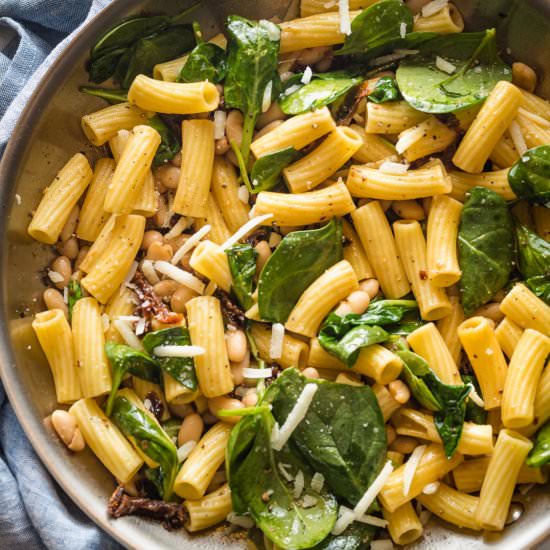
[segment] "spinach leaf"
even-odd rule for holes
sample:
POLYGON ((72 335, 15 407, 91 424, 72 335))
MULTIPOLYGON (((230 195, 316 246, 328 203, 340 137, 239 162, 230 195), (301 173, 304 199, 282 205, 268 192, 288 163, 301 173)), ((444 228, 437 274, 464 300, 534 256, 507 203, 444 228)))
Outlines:
POLYGON ((260 414, 244 417, 232 431, 228 445, 226 464, 234 511, 240 514, 249 513, 266 536, 276 544, 284 548, 302 549, 310 548, 324 539, 330 532, 337 518, 337 503, 334 497, 324 489, 319 494, 311 488, 312 472, 300 455, 287 443, 279 453, 271 448, 270 437, 275 421, 269 410, 262 408, 260 414), (304 490, 298 498, 294 497, 294 480, 300 471, 304 477, 304 490))
POLYGON ((166 434, 174 441, 177 437, 183 420, 176 418, 172 418, 162 423, 162 427, 166 434))
POLYGON ((206 80, 215 83, 221 82, 225 76, 226 69, 225 50, 219 46, 212 43, 204 42, 197 45, 189 55, 185 64, 182 68, 177 82, 198 82, 206 80))
POLYGON ((157 346, 168 345, 190 345, 191 342, 188 330, 182 327, 173 327, 150 332, 145 335, 142 342, 145 349, 160 368, 191 391, 197 390, 197 380, 194 365, 194 360, 190 357, 160 357, 155 355, 154 351, 157 346))
POLYGON ((430 113, 447 113, 471 107, 485 100, 496 84, 502 80, 511 80, 511 69, 499 58, 496 47, 496 34, 494 28, 481 33, 463 33, 440 36, 419 46, 419 53, 403 59, 396 73, 398 86, 405 100, 415 109, 430 113), (442 59, 457 68, 450 74, 439 68, 438 58, 442 59))
POLYGON ((267 261, 260 275, 258 286, 258 303, 261 319, 273 322, 285 322, 297 301, 307 287, 317 279, 327 269, 342 259, 343 252, 342 237, 342 225, 338 219, 334 219, 321 229, 292 232, 285 237, 267 261))
POLYGON ((127 51, 126 49, 122 48, 109 51, 97 59, 93 59, 88 62, 87 68, 89 75, 89 81, 96 83, 100 83, 105 81, 112 77, 116 71, 116 69, 121 58, 127 51))
POLYGON ((470 196, 465 202, 461 217, 458 238, 459 262, 462 273, 460 284, 461 299, 465 314, 469 315, 479 307, 486 303, 501 289, 507 284, 512 268, 514 241, 512 220, 505 201, 494 191, 480 187, 476 187, 470 190, 470 196))
POLYGON ((336 55, 363 54, 373 50, 378 50, 382 47, 397 41, 403 38, 402 23, 406 24, 406 32, 411 33, 413 26, 413 17, 409 8, 400 0, 380 0, 366 9, 351 22, 351 34, 346 39, 342 48, 336 51, 336 55))
POLYGON ((363 82, 363 77, 352 77, 328 78, 321 76, 318 78, 314 78, 309 82, 296 91, 289 94, 283 95, 279 102, 279 106, 284 113, 294 115, 303 113, 307 111, 318 109, 331 103, 343 96, 352 88, 363 82))
POLYGON ((389 324, 391 325, 385 325, 384 328, 387 332, 393 335, 406 336, 410 334, 425 324, 425 322, 420 319, 415 319, 411 320, 405 320, 399 323, 389 324))
POLYGON ((181 149, 180 143, 171 128, 168 127, 159 115, 155 115, 147 121, 147 124, 156 130, 161 137, 161 142, 153 160, 153 165, 158 166, 166 163, 172 159, 181 149))
POLYGON ((285 370, 274 383, 270 385, 265 394, 265 401, 271 402, 273 415, 279 426, 283 424, 303 390, 306 384, 315 383, 318 388, 304 420, 295 429, 290 439, 290 444, 295 445, 313 471, 322 473, 326 483, 334 494, 353 506, 357 503, 379 472, 385 460, 387 444, 382 414, 377 401, 369 386, 352 386, 326 381, 311 380, 304 377, 294 367, 285 370))
POLYGON ((540 467, 550 463, 550 422, 546 422, 538 432, 535 441, 534 445, 529 454, 526 460, 527 466, 535 468, 536 467, 540 467))
POLYGON ((354 522, 340 535, 330 535, 324 540, 311 550, 368 550, 377 530, 376 527, 362 523, 354 522))
POLYGON ((68 285, 68 304, 69 322, 72 318, 72 314, 75 303, 80 299, 83 298, 83 293, 82 288, 79 282, 71 278, 68 285))
POLYGON ((254 288, 254 278, 256 271, 256 261, 258 254, 254 248, 249 244, 237 244, 225 251, 228 258, 229 267, 232 278, 232 290, 240 304, 244 309, 248 309, 253 306, 254 301, 252 295, 254 288))
MULTIPOLYGON (((487 423, 487 411, 483 408, 476 404, 472 399, 468 399, 466 406, 466 410, 465 419, 474 423, 482 425, 487 423)), ((481 395, 481 391, 477 380, 475 376, 471 375, 461 375, 464 384, 469 384, 473 385, 478 395, 481 395)))
POLYGON ((466 411, 466 399, 472 388, 469 384, 459 385, 450 385, 443 383, 422 357, 406 349, 401 349, 394 352, 402 359, 404 365, 401 374, 415 398, 423 407, 434 412, 434 423, 442 440, 445 451, 448 458, 452 457, 461 438, 466 411))
POLYGON ((105 352, 111 366, 112 374, 112 388, 106 404, 105 411, 107 416, 110 416, 116 393, 126 373, 129 373, 136 377, 156 383, 160 382, 160 373, 157 365, 148 355, 129 346, 122 344, 118 344, 111 342, 106 342, 105 347, 105 352))
POLYGON ((539 276, 531 277, 525 281, 526 286, 538 297, 545 302, 550 305, 550 276, 546 275, 547 276, 539 276))
POLYGON ((228 17, 227 22, 228 43, 227 70, 224 86, 224 95, 226 107, 238 109, 243 113, 244 120, 241 150, 245 166, 248 162, 252 137, 257 116, 262 112, 262 105, 267 86, 272 86, 272 98, 276 96, 277 90, 280 82, 277 70, 280 39, 280 28, 273 23, 263 20, 253 22, 239 16, 233 15, 228 17))
POLYGON ((544 145, 527 150, 512 167, 508 174, 508 180, 511 187, 514 192, 519 198, 524 199, 532 203, 543 205, 550 207, 550 145, 544 145))
POLYGON ((254 194, 274 188, 281 180, 281 175, 284 168, 296 160, 301 155, 295 148, 290 146, 274 152, 265 155, 261 157, 254 163, 250 176, 251 183, 250 190, 254 194))
POLYGON ((368 100, 374 103, 380 104, 382 103, 400 100, 402 97, 394 78, 388 76, 384 76, 377 81, 373 91, 368 96, 368 100))
POLYGON ((117 395, 114 400, 111 418, 124 435, 133 439, 141 451, 146 455, 159 464, 158 473, 162 483, 160 487, 160 496, 165 500, 169 500, 172 495, 174 481, 178 470, 177 450, 171 439, 157 423, 144 411, 122 395, 117 395))
POLYGON ((79 86, 79 92, 89 95, 101 98, 108 102, 110 104, 115 104, 127 101, 127 90, 123 89, 114 89, 97 87, 85 86, 79 86))

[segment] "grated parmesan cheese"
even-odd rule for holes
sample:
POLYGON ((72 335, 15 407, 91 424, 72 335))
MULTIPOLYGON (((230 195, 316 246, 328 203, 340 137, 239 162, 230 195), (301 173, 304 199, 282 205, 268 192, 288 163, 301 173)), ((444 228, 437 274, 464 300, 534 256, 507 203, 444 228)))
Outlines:
POLYGON ((302 500, 302 508, 306 509, 309 508, 313 507, 317 504, 318 500, 317 498, 311 495, 305 495, 302 500))
POLYGON ((293 478, 286 469, 290 467, 289 465, 281 463, 278 463, 277 466, 279 471, 283 477, 287 482, 289 482, 293 481, 293 478))
POLYGON ((48 271, 48 276, 51 281, 56 284, 64 281, 64 277, 59 272, 51 270, 48 271))
POLYGON ((399 134, 399 138, 395 145, 396 151, 400 154, 402 154, 408 149, 422 138, 425 132, 425 128, 421 125, 417 125, 405 130, 399 134))
POLYGON ((405 164, 388 161, 382 163, 379 167, 379 171, 384 173, 391 174, 404 174, 408 171, 409 165, 405 164))
POLYGON ((69 292, 69 290, 67 286, 63 288, 63 299, 65 304, 68 304, 69 292))
POLYGON ((379 517, 365 514, 365 515, 355 518, 355 521, 369 525, 384 528, 388 525, 388 521, 385 520, 379 517))
POLYGON ((273 218, 273 214, 269 213, 261 216, 254 217, 247 222, 242 226, 228 239, 220 246, 224 250, 231 247, 245 237, 257 227, 264 225, 264 222, 272 218, 273 218))
POLYGON ((101 316, 101 319, 103 328, 103 332, 105 332, 109 329, 110 325, 110 320, 109 316, 105 313, 104 312, 101 316))
POLYGON ((366 513, 378 494, 382 489, 393 470, 392 462, 388 460, 378 475, 364 494, 354 508, 355 517, 361 517, 366 514, 366 513))
POLYGON ((227 118, 226 112, 221 110, 214 111, 214 139, 217 140, 222 139, 225 135, 226 120, 227 118))
POLYGON ((149 282, 153 285, 159 282, 160 280, 153 266, 153 262, 147 259, 143 259, 141 266, 141 269, 144 275, 149 282))
POLYGON ((153 353, 158 357, 193 357, 201 355, 204 355, 205 351, 204 347, 193 345, 161 345, 154 348, 153 353))
POLYGON ((297 91, 302 87, 296 83, 285 90, 284 95, 285 93, 285 96, 291 95, 293 93, 297 91))
POLYGON ((511 123, 508 130, 515 147, 519 154, 522 155, 528 150, 528 148, 523 135, 520 127, 518 123, 514 119, 511 123))
POLYGON ((395 49, 394 53, 377 57, 372 60, 369 64, 374 67, 380 66, 400 60, 408 55, 412 55, 417 54, 419 50, 395 49))
POLYGON ((532 112, 528 111, 521 107, 518 110, 518 114, 521 114, 523 117, 528 119, 540 126, 546 128, 550 127, 550 121, 532 112))
POLYGON ((294 482, 294 488, 293 495, 295 499, 299 499, 302 494, 303 491, 305 486, 304 475, 303 473, 300 469, 296 475, 294 482))
POLYGON ((116 319, 113 324, 115 328, 123 338, 127 345, 135 349, 142 351, 144 350, 142 343, 136 335, 130 323, 130 322, 120 319, 116 319))
POLYGON ((430 483, 423 488, 422 491, 423 494, 429 495, 433 494, 438 491, 440 485, 440 481, 436 481, 432 483, 430 483))
POLYGON ((327 10, 331 10, 330 9, 335 7, 338 3, 338 0, 329 0, 329 1, 323 4, 323 8, 327 10))
POLYGON ((485 404, 483 400, 479 395, 476 390, 473 384, 471 390, 469 394, 469 398, 478 406, 484 408, 485 404))
POLYGON ((339 12, 339 18, 340 24, 339 28, 341 33, 347 35, 351 35, 351 22, 349 8, 349 0, 338 0, 339 12))
POLYGON ((301 79, 302 84, 310 84, 313 73, 312 70, 310 66, 307 66, 305 70, 301 79))
POLYGON ((277 423, 274 425, 271 436, 271 445, 274 450, 280 451, 284 445, 288 440, 296 428, 305 417, 319 386, 313 383, 308 383, 305 386, 284 423, 280 428, 277 423))
POLYGON ((274 323, 272 326, 272 331, 269 354, 271 359, 280 359, 282 356, 284 339, 285 329, 284 325, 280 323, 274 323))
POLYGON ((421 445, 416 447, 406 463, 403 474, 403 495, 406 497, 409 493, 413 478, 417 468, 428 445, 421 445))
POLYGON ((179 236, 188 228, 192 225, 193 219, 182 216, 178 220, 170 230, 164 236, 165 239, 170 239, 175 238, 179 236))
POLYGON ((263 379, 272 377, 273 373, 272 372, 272 368, 262 368, 264 369, 256 368, 243 368, 243 375, 245 379, 263 379))
POLYGON ((134 323, 138 321, 139 321, 140 317, 135 315, 120 315, 116 317, 116 319, 130 323, 134 323))
POLYGON ((421 14, 424 17, 429 17, 439 12, 448 4, 448 0, 434 0, 422 7, 421 14))
POLYGON ((318 493, 322 491, 324 484, 325 479, 322 473, 316 472, 312 477, 310 485, 312 490, 318 493))
POLYGON ((400 25, 400 34, 401 38, 405 39, 407 32, 407 26, 406 22, 401 22, 400 25))
POLYGON ((184 256, 193 248, 199 243, 201 239, 207 235, 211 229, 211 225, 207 224, 201 228, 182 244, 182 246, 177 250, 172 258, 171 263, 176 266, 184 256))
POLYGON ((18 206, 22 204, 22 199, 20 194, 15 194, 15 199, 16 203, 18 206))
POLYGON ((353 511, 349 508, 343 505, 338 509, 338 516, 337 520, 334 525, 331 533, 336 536, 342 534, 345 530, 355 519, 355 515, 353 511))
POLYGON ((273 81, 270 81, 266 86, 263 96, 262 100, 262 104, 261 108, 263 114, 264 113, 270 108, 272 100, 271 99, 272 95, 273 81))
POLYGON ((280 243, 282 239, 281 235, 277 233, 273 232, 270 235, 268 243, 270 248, 276 248, 280 243))
POLYGON ((443 58, 439 56, 436 56, 435 63, 435 65, 439 70, 448 74, 453 74, 456 70, 457 67, 453 64, 443 58))
POLYGON ((202 281, 192 274, 177 267, 166 261, 156 261, 154 266, 157 271, 165 275, 171 279, 193 290, 199 294, 203 293, 205 285, 202 281))
POLYGON ((238 515, 234 512, 230 512, 226 518, 227 521, 232 524, 241 527, 245 529, 249 529, 253 527, 255 523, 250 517, 238 515))
POLYGON ((146 319, 144 318, 140 318, 136 325, 135 330, 135 334, 138 336, 144 334, 146 327, 146 319))
POLYGON ((393 550, 394 548, 392 541, 388 539, 378 539, 380 540, 375 540, 371 542, 370 546, 370 550, 393 550))
POLYGON ((246 185, 242 185, 240 186, 239 186, 237 194, 238 198, 242 203, 247 204, 249 203, 249 199, 250 195, 248 189, 246 185))
POLYGON ((197 444, 196 440, 190 440, 185 443, 177 449, 177 458, 179 463, 184 462, 188 457, 197 444))
POLYGON ((271 41, 280 41, 280 30, 278 26, 273 24, 263 19, 258 22, 262 28, 267 31, 268 36, 271 41))
POLYGON ((126 275, 120 288, 120 292, 122 293, 126 287, 126 285, 130 283, 134 277, 139 265, 137 261, 133 261, 131 265, 127 274, 126 275))

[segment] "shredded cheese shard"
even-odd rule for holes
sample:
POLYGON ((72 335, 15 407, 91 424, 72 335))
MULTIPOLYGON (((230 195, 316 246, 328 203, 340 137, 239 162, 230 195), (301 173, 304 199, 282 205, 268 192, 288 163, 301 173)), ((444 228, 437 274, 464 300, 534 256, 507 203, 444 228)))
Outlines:
POLYGON ((154 348, 153 353, 158 357, 179 357, 183 358, 199 356, 200 355, 204 355, 205 351, 204 347, 193 345, 161 345, 154 348))
POLYGON ((228 239, 221 245, 221 249, 225 250, 230 247, 237 243, 243 238, 245 237, 257 227, 264 225, 264 222, 272 218, 273 218, 273 214, 269 213, 264 215, 254 217, 247 222, 242 226, 228 239))
POLYGON ((349 35, 351 34, 351 22, 349 10, 349 0, 339 0, 338 4, 339 8, 340 31, 342 34, 349 35))
POLYGON ((171 279, 193 290, 199 294, 203 293, 205 285, 200 279, 188 272, 173 265, 169 262, 165 261, 156 261, 154 266, 157 271, 165 275, 171 279))
POLYGON ((416 447, 406 463, 403 474, 403 495, 406 497, 409 493, 413 478, 417 468, 428 445, 421 445, 416 447))
POLYGON ((201 239, 205 237, 211 230, 211 226, 207 224, 201 228, 189 238, 186 241, 175 253, 171 261, 172 265, 177 265, 182 258, 192 249, 199 243, 201 239))
POLYGON ((272 326, 272 333, 270 345, 270 359, 280 359, 282 356, 285 328, 283 324, 279 323, 274 323, 272 326))

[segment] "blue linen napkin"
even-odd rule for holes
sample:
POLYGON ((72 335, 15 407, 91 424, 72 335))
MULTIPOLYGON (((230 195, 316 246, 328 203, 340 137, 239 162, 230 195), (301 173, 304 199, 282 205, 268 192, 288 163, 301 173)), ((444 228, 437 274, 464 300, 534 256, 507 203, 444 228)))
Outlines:
MULTIPOLYGON (((0 548, 32 550, 119 550, 121 546, 103 532, 75 506, 51 477, 30 445, 12 409, 0 383, 0 548)), ((0 155, 4 149, 20 114, 40 78, 71 39, 71 34, 86 20, 108 4, 110 0, 0 0, 0 118, 0 155)))

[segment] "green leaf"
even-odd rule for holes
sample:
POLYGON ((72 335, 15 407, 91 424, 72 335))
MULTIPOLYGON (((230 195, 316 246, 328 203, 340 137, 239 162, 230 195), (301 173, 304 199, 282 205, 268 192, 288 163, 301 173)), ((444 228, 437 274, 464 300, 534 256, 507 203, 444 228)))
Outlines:
POLYGON ((546 422, 538 432, 535 441, 534 445, 529 454, 526 460, 527 466, 534 468, 543 466, 550 463, 550 422, 546 422))
POLYGON ((68 285, 68 304, 69 322, 72 318, 72 314, 75 303, 83 297, 83 293, 82 288, 79 282, 71 278, 68 285))
POLYGON ((160 375, 158 366, 148 355, 129 346, 122 344, 116 344, 112 342, 106 342, 105 347, 105 352, 111 366, 112 376, 112 387, 105 409, 106 415, 110 416, 115 396, 118 389, 126 373, 129 373, 136 377, 156 383, 160 382, 160 375))
POLYGON ((271 432, 275 421, 269 410, 263 409, 260 414, 243 418, 232 431, 228 446, 226 464, 234 511, 240 514, 249 513, 259 527, 269 539, 282 548, 303 549, 310 548, 324 539, 330 532, 337 518, 337 501, 325 488, 318 494, 311 487, 312 471, 297 452, 287 444, 279 453, 273 450, 270 442, 271 432), (298 499, 294 497, 294 485, 290 480, 294 479, 299 472, 303 472, 304 480, 304 491, 298 499), (304 497, 313 498, 315 503, 311 506, 304 504, 304 497))
POLYGON ((224 95, 226 107, 240 110, 243 114, 244 120, 241 150, 245 166, 248 162, 250 146, 257 116, 261 113, 264 95, 267 86, 272 85, 272 98, 276 96, 280 80, 277 70, 280 39, 280 28, 275 24, 265 20, 251 21, 239 16, 233 15, 227 18, 228 47, 227 52, 227 70, 224 85, 224 95))
POLYGON ((512 167, 508 174, 508 180, 511 187, 515 194, 520 198, 535 204, 544 205, 550 208, 550 145, 544 145, 527 150, 512 167))
MULTIPOLYGON (((476 404, 472 399, 468 399, 466 406, 466 410, 465 419, 474 423, 482 425, 487 423, 487 411, 483 408, 476 404)), ((466 375, 462 374, 461 377, 464 383, 473 385, 478 395, 481 395, 481 391, 477 380, 475 376, 471 375, 466 375)))
POLYGON ((232 290, 240 304, 246 310, 253 306, 254 301, 252 295, 254 288, 254 279, 256 272, 256 261, 258 254, 254 248, 249 244, 238 244, 233 246, 225 251, 228 258, 229 267, 232 278, 232 290))
POLYGON ((550 243, 545 240, 532 231, 527 227, 516 221, 515 226, 517 249, 517 264, 520 272, 525 279, 542 275, 550 275, 550 243))
POLYGON ((346 94, 349 90, 363 81, 362 77, 321 78, 313 78, 310 82, 294 92, 283 96, 279 101, 279 106, 284 113, 294 115, 303 113, 307 111, 318 109, 331 103, 346 94))
POLYGON ((430 113, 447 113, 471 107, 485 100, 496 84, 502 80, 511 80, 511 69, 499 58, 496 48, 496 34, 494 28, 481 33, 463 33, 443 35, 419 46, 419 53, 403 59, 396 73, 397 82, 404 99, 415 109, 430 113), (452 75, 438 68, 436 61, 438 57, 450 63, 456 68, 452 75))
POLYGON ((342 48, 336 51, 337 55, 362 54, 379 49, 388 44, 402 39, 402 23, 406 24, 406 32, 411 33, 413 26, 413 17, 409 8, 400 0, 381 0, 363 10, 351 23, 351 34, 346 39, 342 48))
POLYGON ((376 84, 373 91, 368 96, 368 100, 378 104, 400 100, 402 97, 394 78, 389 76, 384 76, 379 79, 376 84))
POLYGON ((89 61, 87 69, 89 74, 89 81, 96 83, 101 83, 107 80, 114 75, 121 58, 123 56, 129 51, 123 47, 118 49, 110 50, 96 59, 92 59, 89 61))
POLYGON ((461 385, 450 385, 443 383, 422 357, 404 348, 394 351, 402 360, 404 364, 401 375, 409 387, 416 400, 425 408, 434 412, 434 423, 442 440, 445 451, 448 458, 452 457, 461 438, 466 411, 466 399, 472 388, 469 384, 461 385))
POLYGON ((253 165, 250 177, 251 183, 251 191, 254 193, 270 190, 280 182, 283 169, 298 158, 301 154, 293 147, 288 147, 265 155, 259 158, 253 165))
POLYGON ((171 439, 177 438, 182 422, 182 420, 177 418, 172 418, 162 423, 162 428, 171 439))
POLYGON ((189 333, 187 329, 182 327, 173 327, 159 330, 147 333, 142 342, 145 349, 160 368, 191 391, 197 390, 197 380, 195 371, 193 358, 189 357, 160 357, 155 355, 154 351, 157 346, 168 345, 175 345, 182 346, 191 344, 189 333))
POLYGON ((174 481, 178 470, 177 450, 171 439, 164 431, 147 413, 123 396, 118 395, 114 400, 111 419, 123 433, 127 437, 133 438, 137 445, 143 453, 159 464, 159 476, 162 481, 160 495, 165 500, 169 500, 172 495, 174 481))
POLYGON ((195 38, 191 25, 179 25, 168 29, 157 35, 141 38, 133 45, 131 50, 129 64, 123 79, 120 83, 123 87, 128 88, 138 74, 142 74, 151 75, 155 65, 178 57, 189 51, 195 44, 195 38))
POLYGON ((178 78, 178 82, 198 82, 207 80, 214 83, 220 82, 225 78, 226 69, 225 50, 213 43, 202 42, 195 47, 189 55, 185 64, 182 69, 178 78))
POLYGON ((115 104, 127 101, 127 90, 119 89, 112 89, 96 87, 84 86, 79 86, 79 92, 89 95, 102 98, 110 104, 115 104))
POLYGON ((341 535, 330 535, 324 540, 311 550, 369 550, 371 542, 376 534, 377 528, 363 523, 353 522, 341 535))
POLYGON ((343 251, 341 221, 334 219, 320 229, 291 232, 284 238, 267 261, 260 275, 258 286, 258 300, 259 312, 262 320, 274 322, 285 322, 297 301, 305 289, 330 267, 342 259, 343 251))
POLYGON ((507 284, 512 268, 514 245, 514 240, 512 220, 505 201, 494 191, 480 187, 476 187, 470 190, 470 196, 465 202, 461 217, 458 238, 459 260, 462 276, 460 282, 461 301, 466 315, 469 315, 479 307, 486 303, 507 284))
POLYGON ((532 277, 524 281, 527 287, 538 297, 549 305, 550 305, 550 275, 542 276, 532 277))
POLYGON ((147 121, 147 124, 156 130, 161 137, 161 143, 158 148, 153 161, 154 166, 158 166, 166 163, 172 159, 182 149, 178 139, 169 127, 167 126, 159 115, 155 115, 147 121))
POLYGON ((272 403, 272 413, 279 425, 283 424, 296 403, 306 384, 314 383, 319 387, 309 407, 305 418, 292 433, 290 444, 296 446, 313 471, 323 474, 326 483, 334 494, 352 506, 356 504, 379 473, 385 461, 387 444, 382 414, 375 396, 369 386, 352 386, 321 380, 311 380, 304 377, 294 367, 285 370, 267 390, 265 400, 272 403))

